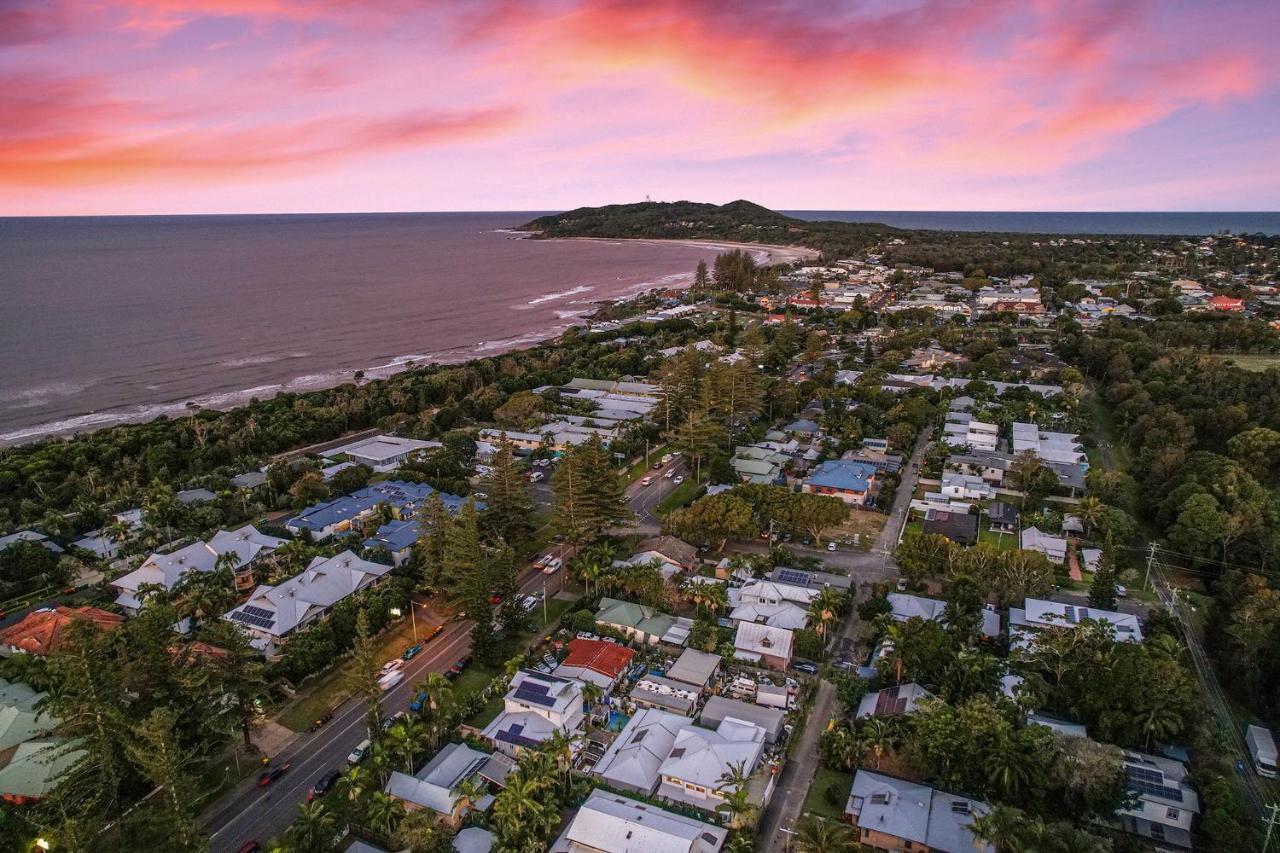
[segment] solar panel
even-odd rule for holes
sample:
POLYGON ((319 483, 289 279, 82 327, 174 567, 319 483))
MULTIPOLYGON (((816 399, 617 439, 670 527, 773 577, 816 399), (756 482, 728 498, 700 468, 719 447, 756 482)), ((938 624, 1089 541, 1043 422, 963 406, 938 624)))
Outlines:
POLYGON ((777 574, 778 580, 784 583, 807 586, 811 577, 808 573, 792 569, 784 569, 779 570, 777 574))
POLYGON ((274 620, 275 616, 274 612, 252 605, 246 605, 241 608, 241 612, 250 615, 274 620))
POLYGON ((268 629, 274 625, 274 619, 250 614, 242 611, 238 611, 231 614, 230 619, 256 627, 268 629))
POLYGON ((1138 792, 1181 803, 1183 799, 1183 793, 1180 788, 1166 785, 1163 773, 1159 771, 1132 765, 1126 765, 1126 772, 1130 788, 1138 792))
POLYGON ((514 695, 515 699, 526 701, 535 704, 549 707, 554 705, 554 701, 547 694, 546 688, 525 683, 521 685, 516 691, 514 695))

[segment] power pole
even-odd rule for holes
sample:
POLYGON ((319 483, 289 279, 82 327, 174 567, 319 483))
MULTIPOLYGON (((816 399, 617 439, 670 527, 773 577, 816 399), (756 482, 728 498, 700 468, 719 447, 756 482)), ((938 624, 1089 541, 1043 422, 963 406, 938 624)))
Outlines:
POLYGON ((1144 589, 1150 588, 1150 580, 1151 574, 1156 558, 1158 547, 1153 541, 1150 545, 1146 566, 1146 574, 1144 582, 1144 589))
POLYGON ((1280 807, 1275 804, 1270 804, 1266 807, 1268 814, 1264 819, 1267 824, 1267 829, 1262 849, 1262 853, 1267 853, 1272 836, 1276 826, 1280 821, 1280 807))

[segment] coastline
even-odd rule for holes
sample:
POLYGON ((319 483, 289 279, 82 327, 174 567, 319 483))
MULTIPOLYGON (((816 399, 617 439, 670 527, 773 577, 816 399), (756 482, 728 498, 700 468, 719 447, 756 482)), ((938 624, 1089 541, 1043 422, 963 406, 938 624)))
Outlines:
MULTIPOLYGON (((808 247, 758 243, 674 238, 644 238, 570 237, 538 237, 542 240, 561 242, 583 241, 588 242, 645 244, 646 243, 713 249, 727 252, 738 249, 755 253, 757 262, 767 265, 786 264, 800 261, 815 260, 820 257, 820 251, 808 247)), ((532 236, 541 232, 529 231, 521 232, 532 236)))

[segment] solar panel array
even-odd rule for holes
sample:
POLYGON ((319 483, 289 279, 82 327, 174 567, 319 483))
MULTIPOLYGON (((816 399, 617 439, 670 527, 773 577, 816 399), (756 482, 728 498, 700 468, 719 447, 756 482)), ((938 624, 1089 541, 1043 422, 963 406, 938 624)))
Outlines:
POLYGON ((529 682, 525 682, 518 688, 514 694, 515 699, 525 701, 546 707, 551 707, 555 704, 553 699, 549 697, 546 686, 538 685, 529 682))
POLYGON ((1183 794, 1180 788, 1166 785, 1164 775, 1161 771, 1132 765, 1126 765, 1126 773, 1130 787, 1137 792, 1177 802, 1183 801, 1183 794))
POLYGON ((808 586, 810 579, 810 575, 805 572, 793 569, 789 569, 783 568, 778 571, 777 577, 780 582, 803 586, 808 586))
POLYGON ((231 614, 231 619, 259 628, 271 628, 275 622, 275 614, 271 611, 251 605, 245 605, 237 611, 231 614))

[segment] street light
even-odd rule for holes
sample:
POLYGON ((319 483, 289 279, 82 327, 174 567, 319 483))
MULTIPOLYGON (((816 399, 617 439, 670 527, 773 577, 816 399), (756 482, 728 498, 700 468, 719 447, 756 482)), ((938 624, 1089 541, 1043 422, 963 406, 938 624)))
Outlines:
MULTIPOLYGON (((413 607, 426 607, 426 605, 415 601, 410 597, 409 604, 409 611, 413 632, 414 643, 418 643, 418 632, 416 626, 416 615, 413 607)), ((399 618, 403 616, 403 610, 398 607, 391 607, 388 612, 394 617, 399 618)))

